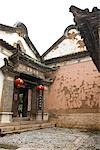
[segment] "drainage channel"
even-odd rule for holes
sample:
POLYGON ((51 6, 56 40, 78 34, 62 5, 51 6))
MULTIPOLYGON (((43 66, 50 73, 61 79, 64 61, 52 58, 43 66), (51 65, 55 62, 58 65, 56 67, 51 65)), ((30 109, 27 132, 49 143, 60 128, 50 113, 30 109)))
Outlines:
POLYGON ((16 146, 4 144, 0 144, 0 148, 7 150, 5 149, 9 150, 7 149, 11 150, 15 150, 19 147, 16 146))

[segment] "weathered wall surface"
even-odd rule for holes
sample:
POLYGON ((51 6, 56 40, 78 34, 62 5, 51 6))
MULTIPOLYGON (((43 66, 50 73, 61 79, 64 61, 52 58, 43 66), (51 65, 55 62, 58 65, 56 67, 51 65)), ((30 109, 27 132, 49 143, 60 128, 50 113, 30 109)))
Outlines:
MULTIPOLYGON (((63 123, 66 122, 66 125, 74 126, 78 121, 79 124, 83 124, 85 123, 84 119, 88 121, 86 121, 86 126, 89 122, 89 117, 90 119, 92 114, 93 115, 94 113, 96 118, 96 113, 98 113, 100 112, 100 74, 97 70, 95 66, 91 60, 87 61, 82 62, 62 66, 52 75, 55 76, 55 80, 51 87, 50 87, 48 100, 47 102, 47 106, 48 110, 52 115, 53 116, 60 116, 58 117, 61 121, 62 120, 63 123), (80 115, 84 114, 83 115, 83 116, 80 115)), ((92 118, 90 122, 95 123, 93 117, 92 118)), ((99 119, 97 120, 100 120, 100 114, 99 115, 99 119)))

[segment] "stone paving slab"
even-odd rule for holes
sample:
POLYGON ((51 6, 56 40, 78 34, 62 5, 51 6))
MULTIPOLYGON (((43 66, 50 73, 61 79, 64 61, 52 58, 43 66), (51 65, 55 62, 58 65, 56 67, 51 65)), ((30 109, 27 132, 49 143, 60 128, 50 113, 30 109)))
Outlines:
POLYGON ((7 135, 3 137, 0 137, 0 144, 5 144, 17 146, 19 148, 16 150, 100 150, 100 131, 94 132, 87 131, 83 132, 77 129, 56 128, 54 126, 53 128, 49 128, 37 130, 29 131, 30 132, 25 132, 18 134, 7 135))

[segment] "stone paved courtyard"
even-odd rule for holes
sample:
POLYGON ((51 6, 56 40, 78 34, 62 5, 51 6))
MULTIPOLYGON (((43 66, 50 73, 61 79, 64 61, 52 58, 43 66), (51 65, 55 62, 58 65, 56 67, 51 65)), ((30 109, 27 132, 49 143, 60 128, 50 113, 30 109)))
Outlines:
MULTIPOLYGON (((17 150, 100 150, 100 131, 81 131, 77 129, 56 128, 55 127, 53 128, 49 128, 37 130, 32 131, 28 132, 26 132, 18 134, 7 135, 3 137, 0 137, 0 144, 16 145, 18 147, 17 150)), ((0 150, 3 150, 1 147, 0 150)), ((13 148, 12 150, 14 150, 13 148)))

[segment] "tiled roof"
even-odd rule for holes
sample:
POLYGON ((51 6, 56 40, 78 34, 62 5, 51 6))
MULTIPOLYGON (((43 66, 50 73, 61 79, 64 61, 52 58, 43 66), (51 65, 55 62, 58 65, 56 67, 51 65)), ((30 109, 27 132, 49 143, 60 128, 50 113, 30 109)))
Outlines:
POLYGON ((13 52, 17 51, 16 50, 15 48, 8 43, 2 39, 0 39, 0 45, 5 48, 13 52))
POLYGON ((1 24, 0 25, 0 30, 3 31, 10 33, 15 33, 16 31, 17 30, 13 27, 1 24))
POLYGON ((1 24, 0 25, 0 30, 5 32, 8 33, 15 33, 20 32, 18 31, 19 29, 21 33, 22 31, 23 33, 23 37, 22 37, 25 41, 28 46, 31 50, 36 56, 36 57, 40 59, 40 57, 39 53, 34 45, 31 41, 28 35, 28 30, 26 33, 25 31, 27 30, 26 26, 22 23, 17 23, 16 26, 13 27, 1 24))

